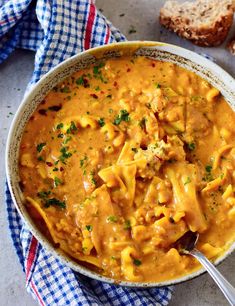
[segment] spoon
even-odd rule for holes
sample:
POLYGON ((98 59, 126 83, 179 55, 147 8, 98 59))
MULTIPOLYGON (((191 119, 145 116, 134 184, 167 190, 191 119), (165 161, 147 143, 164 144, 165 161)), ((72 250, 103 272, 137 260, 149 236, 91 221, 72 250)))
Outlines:
POLYGON ((179 240, 178 239, 174 245, 174 246, 179 252, 181 254, 187 255, 191 255, 197 259, 207 271, 213 279, 225 296, 230 304, 230 305, 235 306, 235 289, 223 276, 217 269, 201 252, 197 250, 195 246, 198 240, 200 234, 189 231, 187 233, 182 236, 179 240))

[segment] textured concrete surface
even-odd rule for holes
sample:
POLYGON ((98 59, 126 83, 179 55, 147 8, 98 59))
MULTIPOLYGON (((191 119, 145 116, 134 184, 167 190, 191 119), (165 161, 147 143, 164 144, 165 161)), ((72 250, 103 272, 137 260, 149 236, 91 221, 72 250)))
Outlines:
MULTIPOLYGON (((0 65, 0 157, 0 184, 2 187, 0 191, 0 297, 0 305, 9 306, 31 306, 36 305, 31 296, 26 293, 25 286, 25 278, 13 248, 7 225, 3 189, 5 179, 4 158, 5 145, 8 131, 11 121, 23 96, 24 91, 33 71, 33 67, 34 53, 27 51, 16 51, 4 64, 0 65)), ((214 57, 219 65, 235 77, 235 57, 233 57, 225 50, 223 46, 215 48, 199 48, 167 31, 159 26, 157 19, 159 9, 165 1, 153 0, 97 0, 97 7, 103 10, 104 14, 117 26, 119 27, 129 40, 142 39, 163 41, 179 45, 198 52, 208 53, 214 57)), ((221 293, 209 276, 206 274, 197 279, 175 286, 175 292, 169 306, 224 306, 228 305, 221 293)), ((219 266, 219 269, 235 287, 235 254, 232 254, 224 263, 219 266)))

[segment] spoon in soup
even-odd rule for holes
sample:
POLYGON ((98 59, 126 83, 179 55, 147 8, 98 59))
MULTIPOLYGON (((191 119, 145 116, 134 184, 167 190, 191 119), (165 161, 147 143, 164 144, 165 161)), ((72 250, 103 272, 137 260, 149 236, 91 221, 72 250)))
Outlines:
POLYGON ((197 259, 207 271, 213 279, 225 296, 230 304, 230 305, 235 306, 235 289, 223 276, 211 262, 199 251, 195 247, 199 237, 199 234, 195 232, 189 231, 187 233, 182 236, 179 240, 178 239, 174 245, 174 246, 179 252, 181 254, 187 255, 191 255, 197 259))

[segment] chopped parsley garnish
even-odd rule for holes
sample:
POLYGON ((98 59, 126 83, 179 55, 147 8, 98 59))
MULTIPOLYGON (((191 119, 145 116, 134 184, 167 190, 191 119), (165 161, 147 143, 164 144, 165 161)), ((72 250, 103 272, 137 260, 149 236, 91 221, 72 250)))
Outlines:
POLYGON ((213 179, 212 172, 211 174, 212 168, 212 166, 211 165, 207 165, 206 164, 205 169, 206 173, 204 178, 203 176, 203 181, 212 181, 213 179))
POLYGON ((134 26, 132 25, 131 24, 128 32, 130 34, 136 33, 137 32, 134 26))
POLYGON ((98 121, 98 124, 101 126, 99 127, 103 127, 105 124, 104 118, 100 118, 98 121))
POLYGON ((105 97, 109 98, 112 98, 112 95, 110 94, 105 97))
POLYGON ((38 156, 37 160, 40 161, 44 162, 45 161, 42 156, 38 156))
POLYGON ((64 209, 66 208, 66 204, 65 201, 61 201, 56 198, 49 198, 51 199, 47 199, 45 202, 45 207, 47 208, 51 206, 51 205, 56 206, 57 206, 64 209))
POLYGON ((70 90, 68 86, 65 86, 59 90, 63 93, 70 93, 70 90))
POLYGON ((95 186, 97 185, 97 182, 94 176, 95 175, 94 171, 91 171, 90 174, 91 179, 91 183, 95 186))
POLYGON ((210 165, 206 165, 205 168, 206 172, 210 173, 212 169, 212 166, 210 165))
POLYGON ((146 121, 147 121, 145 117, 143 117, 139 122, 139 127, 140 125, 141 129, 145 129, 146 125, 146 121))
POLYGON ((78 130, 78 129, 75 123, 73 122, 75 121, 71 121, 70 126, 67 130, 66 133, 69 134, 75 134, 78 130))
MULTIPOLYGON (((58 187, 61 183, 62 185, 62 181, 57 177, 54 178, 54 183, 55 187, 58 187)), ((53 171, 54 171, 54 170, 53 169, 53 171)))
POLYGON ((124 224, 124 229, 126 229, 126 230, 131 228, 131 225, 130 220, 126 220, 124 224))
POLYGON ((87 162, 88 158, 86 154, 84 157, 85 158, 80 159, 80 168, 83 168, 85 165, 86 167, 85 162, 87 162))
POLYGON ((196 146, 196 144, 192 142, 190 143, 188 143, 187 146, 190 151, 191 151, 195 150, 196 146))
POLYGON ((100 74, 101 74, 100 68, 101 70, 102 66, 103 68, 105 64, 102 62, 100 63, 99 64, 94 66, 93 69, 93 74, 96 76, 100 74))
POLYGON ((161 85, 158 83, 155 84, 156 88, 161 88, 161 85))
POLYGON ((133 261, 134 265, 139 266, 143 263, 138 259, 133 259, 133 261))
POLYGON ((51 193, 51 191, 41 191, 37 193, 38 197, 40 197, 42 199, 46 199, 51 193))
POLYGON ((120 112, 115 118, 113 122, 114 125, 119 125, 122 121, 129 122, 130 120, 129 113, 125 110, 120 110, 120 112))
POLYGON ((86 229, 90 232, 91 232, 93 228, 92 225, 86 225, 86 229))
POLYGON ((41 152, 44 146, 46 146, 46 143, 41 143, 37 145, 37 151, 40 152, 41 152))
POLYGON ((98 86, 94 89, 97 91, 101 90, 100 89, 100 87, 98 86))
POLYGON ((60 129, 63 128, 64 124, 63 123, 59 123, 56 127, 56 129, 60 129))
POLYGON ((69 136, 63 141, 63 144, 67 144, 72 138, 73 137, 69 136))
POLYGON ((186 182, 185 180, 184 185, 186 185, 191 182, 191 181, 190 177, 187 177, 186 182))
POLYGON ((83 75, 81 76, 76 80, 76 84, 79 85, 83 85, 84 83, 84 76, 83 75))
POLYGON ((118 218, 117 217, 112 215, 112 216, 107 217, 107 221, 109 222, 113 222, 114 223, 118 221, 118 218))
POLYGON ((41 198, 43 202, 45 207, 47 208, 51 206, 52 205, 57 206, 64 209, 65 207, 66 209, 66 203, 63 201, 61 201, 55 198, 47 198, 51 195, 51 191, 41 191, 37 193, 38 197, 40 197, 41 198))
POLYGON ((55 172, 59 170, 57 167, 54 167, 53 170, 55 172))
POLYGON ((60 151, 61 153, 60 157, 59 155, 59 160, 63 163, 64 163, 66 162, 64 161, 72 156, 72 153, 67 151, 68 149, 68 147, 64 147, 66 146, 62 147, 60 151))
POLYGON ((131 148, 132 151, 136 153, 138 152, 138 149, 136 148, 131 148))

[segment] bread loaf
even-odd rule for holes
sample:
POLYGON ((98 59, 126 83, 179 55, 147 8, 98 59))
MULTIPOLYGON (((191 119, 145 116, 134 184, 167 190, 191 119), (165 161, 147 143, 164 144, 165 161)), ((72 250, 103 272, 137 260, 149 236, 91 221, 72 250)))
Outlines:
POLYGON ((226 38, 233 21, 233 6, 234 4, 232 0, 196 0, 198 1, 179 3, 176 1, 167 1, 160 12, 160 22, 162 25, 178 34, 178 35, 191 41, 195 44, 201 46, 216 46, 221 44, 226 38))

